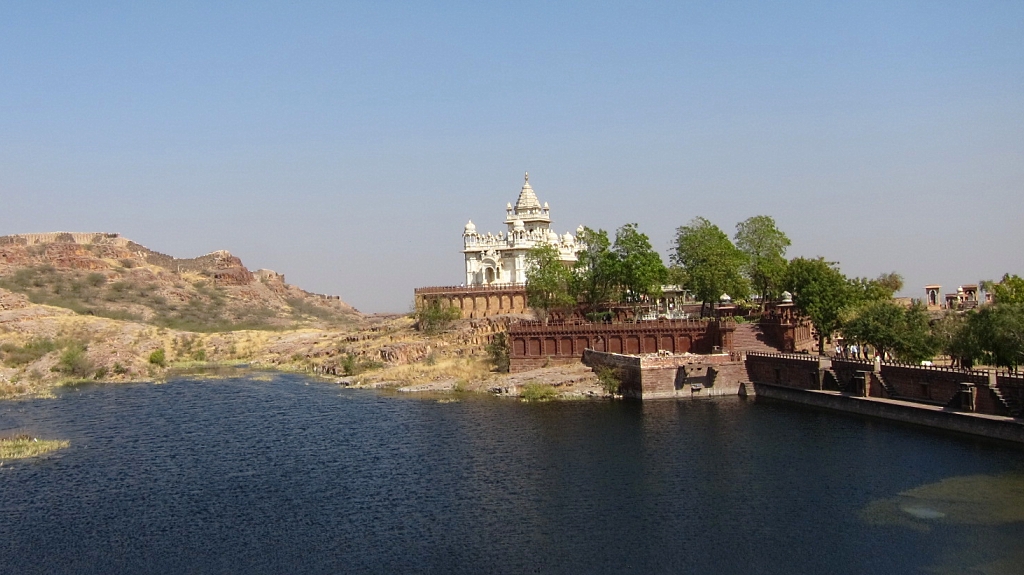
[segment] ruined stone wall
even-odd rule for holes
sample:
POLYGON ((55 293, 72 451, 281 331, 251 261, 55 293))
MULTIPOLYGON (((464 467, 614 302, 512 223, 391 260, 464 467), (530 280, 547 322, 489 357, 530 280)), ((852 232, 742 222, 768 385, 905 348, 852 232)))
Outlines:
POLYGON ((738 356, 727 354, 709 355, 626 355, 587 349, 582 362, 596 370, 610 369, 620 381, 620 391, 624 397, 636 399, 691 398, 740 394, 740 386, 747 380, 744 365, 738 356))
POLYGON ((68 232, 52 232, 50 233, 39 233, 8 235, 0 237, 0 245, 34 245, 54 243, 99 244, 105 244, 126 247, 130 241, 118 234, 93 232, 86 233, 68 232))
POLYGON ((582 362, 596 371, 603 369, 611 370, 620 383, 619 391, 624 397, 641 399, 643 395, 643 389, 640 357, 598 351, 586 349, 582 358, 582 362))

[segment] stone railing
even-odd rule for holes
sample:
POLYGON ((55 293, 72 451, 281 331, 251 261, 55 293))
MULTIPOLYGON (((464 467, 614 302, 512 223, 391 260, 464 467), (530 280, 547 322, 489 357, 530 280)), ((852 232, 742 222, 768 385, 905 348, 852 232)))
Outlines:
POLYGON ((414 293, 417 295, 422 295, 443 294, 456 292, 463 293, 512 292, 520 292, 525 291, 525 284, 518 284, 504 283, 500 284, 494 283, 495 284, 466 286, 434 286, 415 288, 414 293))

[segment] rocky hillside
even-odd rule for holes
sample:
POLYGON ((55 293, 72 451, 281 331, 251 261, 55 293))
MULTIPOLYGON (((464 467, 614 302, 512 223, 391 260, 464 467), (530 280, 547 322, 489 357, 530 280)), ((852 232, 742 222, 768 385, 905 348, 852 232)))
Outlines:
MULTIPOLYGON (((313 294, 285 283, 284 276, 268 270, 249 271, 238 258, 223 250, 195 258, 182 259, 155 252, 116 234, 53 233, 0 237, 0 399, 50 395, 54 386, 80 383, 85 380, 134 381, 164 377, 173 369, 218 369, 239 364, 335 376, 349 385, 400 386, 408 390, 460 389, 514 393, 521 382, 491 373, 483 347, 494 332, 504 330, 508 317, 457 321, 439 334, 428 336, 414 328, 415 320, 407 316, 363 315, 336 297, 313 294)), ((594 387, 592 374, 559 374, 555 383, 564 394, 580 394, 580 385, 594 387)), ((550 374, 531 378, 544 383, 550 374)))
POLYGON ((116 234, 86 234, 55 233, 0 236, 0 288, 26 296, 30 302, 65 308, 79 314, 140 322, 162 327, 198 332, 219 332, 243 329, 292 329, 300 327, 334 328, 355 325, 362 314, 336 297, 313 294, 287 284, 282 275, 269 270, 249 271, 238 258, 225 251, 218 251, 196 258, 180 259, 151 250, 116 234))

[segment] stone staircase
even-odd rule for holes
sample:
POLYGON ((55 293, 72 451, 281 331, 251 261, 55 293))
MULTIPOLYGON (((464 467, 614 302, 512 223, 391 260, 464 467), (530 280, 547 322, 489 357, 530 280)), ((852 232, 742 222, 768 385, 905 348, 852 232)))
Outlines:
POLYGON ((737 324, 733 336, 733 351, 736 353, 759 352, 770 353, 779 353, 781 350, 771 345, 759 325, 752 323, 737 324))
POLYGON ((825 389, 839 391, 845 393, 849 392, 848 385, 843 383, 837 374, 833 369, 829 368, 824 370, 822 386, 825 389))
POLYGON ((891 399, 899 399, 895 387, 885 380, 885 378, 879 373, 875 373, 874 376, 881 384, 885 391, 887 397, 891 399))
POLYGON ((1007 411, 1011 417, 1021 417, 1024 406, 1014 397, 1005 395, 997 385, 991 385, 989 388, 995 396, 999 402, 1007 411))

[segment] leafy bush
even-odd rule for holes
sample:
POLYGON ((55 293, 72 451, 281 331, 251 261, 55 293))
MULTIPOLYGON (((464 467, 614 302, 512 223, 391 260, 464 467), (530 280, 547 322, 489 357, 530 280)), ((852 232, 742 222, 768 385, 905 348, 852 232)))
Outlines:
POLYGON ((354 353, 348 353, 341 361, 341 365, 344 375, 349 376, 359 375, 364 372, 382 368, 384 364, 377 361, 358 358, 354 353))
POLYGON ((608 395, 615 395, 620 392, 621 382, 618 373, 613 369, 605 366, 601 366, 595 371, 601 386, 608 395))
POLYGON ((155 365, 162 367, 166 366, 166 354, 164 348, 159 348, 151 353, 148 359, 149 363, 155 365))
POLYGON ((56 368, 60 373, 77 378, 86 378, 93 372, 94 366, 92 361, 87 357, 85 345, 76 342, 69 345, 65 348, 61 355, 56 368))
POLYGON ((498 332, 492 339, 485 349, 488 356, 489 361, 496 371, 505 373, 509 372, 510 364, 507 333, 503 332, 498 332))
POLYGON ((551 386, 534 382, 530 382, 524 385, 521 396, 524 401, 549 401, 555 399, 559 393, 551 386))

